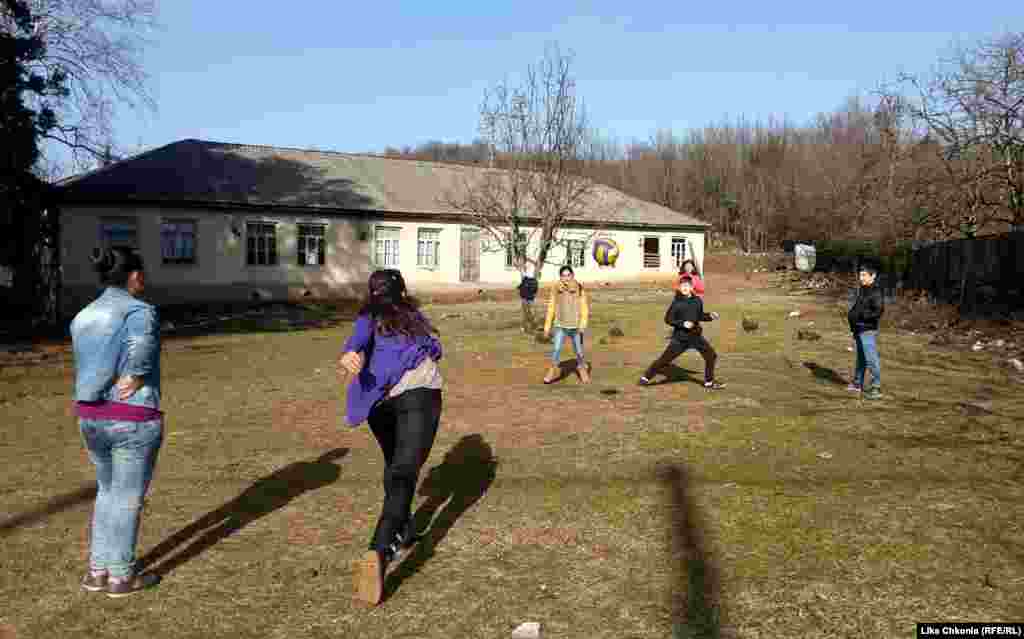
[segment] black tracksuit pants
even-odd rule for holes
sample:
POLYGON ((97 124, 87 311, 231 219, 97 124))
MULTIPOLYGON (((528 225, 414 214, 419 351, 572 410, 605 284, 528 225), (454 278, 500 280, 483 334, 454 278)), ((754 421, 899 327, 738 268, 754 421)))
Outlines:
POLYGON ((368 417, 369 427, 380 445, 385 461, 385 470, 383 478, 385 497, 383 507, 370 544, 371 549, 383 550, 394 542, 397 535, 411 523, 411 509, 420 470, 429 455, 438 429, 442 406, 442 392, 438 389, 417 388, 383 400, 372 409, 368 417))
POLYGON ((648 368, 644 374, 645 378, 650 379, 688 349, 693 348, 701 354, 705 362, 705 382, 713 381, 715 364, 717 359, 717 353, 701 334, 691 335, 673 336, 665 350, 648 368))

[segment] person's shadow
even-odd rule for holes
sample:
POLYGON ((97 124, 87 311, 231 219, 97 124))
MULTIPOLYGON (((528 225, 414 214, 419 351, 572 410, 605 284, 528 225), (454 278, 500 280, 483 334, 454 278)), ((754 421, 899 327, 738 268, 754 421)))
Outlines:
POLYGON ((648 386, 656 386, 666 384, 689 382, 699 384, 703 383, 702 379, 695 377, 699 372, 681 367, 674 364, 669 364, 659 371, 664 377, 651 382, 648 386))
POLYGON ((426 498, 413 517, 414 529, 423 535, 411 553, 389 577, 385 587, 384 599, 396 592, 404 579, 414 574, 433 556, 435 547, 440 543, 457 520, 485 494, 495 479, 498 462, 491 448, 480 434, 466 435, 446 454, 442 463, 432 468, 422 482, 418 491, 420 496, 426 498))
POLYGON ((152 567, 151 572, 160 575, 165 575, 256 520, 284 506, 303 493, 321 488, 335 482, 340 477, 340 467, 331 462, 344 456, 350 451, 346 448, 339 448, 327 452, 311 462, 302 461, 290 464, 260 479, 238 496, 215 510, 206 514, 160 543, 138 561, 140 570, 152 567), (172 553, 174 549, 202 532, 198 538, 175 555, 155 565, 158 560, 172 553))
POLYGON ((814 377, 822 381, 838 385, 846 385, 847 381, 839 374, 831 368, 823 367, 814 362, 803 362, 804 367, 811 371, 814 377))

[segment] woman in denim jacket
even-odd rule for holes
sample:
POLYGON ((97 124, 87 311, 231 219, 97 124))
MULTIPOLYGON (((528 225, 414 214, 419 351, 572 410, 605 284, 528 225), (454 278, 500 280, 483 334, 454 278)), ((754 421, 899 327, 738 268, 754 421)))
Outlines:
POLYGON ((159 578, 152 574, 136 574, 135 553, 141 511, 163 437, 163 417, 160 407, 160 339, 156 308, 137 298, 146 287, 142 259, 130 250, 117 248, 94 254, 95 268, 106 287, 103 294, 75 315, 71 327, 76 372, 75 385, 76 412, 83 441, 96 470, 98 490, 92 520, 90 566, 81 586, 87 591, 104 592, 111 597, 125 597, 156 584, 159 578))

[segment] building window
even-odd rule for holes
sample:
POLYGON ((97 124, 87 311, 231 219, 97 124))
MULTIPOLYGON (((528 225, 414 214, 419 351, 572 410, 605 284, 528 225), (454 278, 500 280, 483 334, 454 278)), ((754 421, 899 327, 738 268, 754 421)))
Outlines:
POLYGON ((375 260, 377 267, 398 268, 399 264, 399 244, 400 228, 392 227, 377 227, 375 230, 375 260))
POLYGON ((137 222, 133 219, 128 218, 126 219, 112 219, 102 220, 100 226, 100 234, 99 241, 101 248, 106 249, 120 247, 138 250, 137 233, 137 222))
POLYGON ((675 268, 678 270, 686 259, 687 243, 685 238, 673 237, 671 241, 671 254, 675 268))
POLYGON ((506 233, 506 268, 518 268, 518 258, 525 258, 527 247, 527 237, 525 232, 518 232, 516 235, 516 243, 511 242, 511 233, 506 233))
POLYGON ((642 241, 643 247, 643 264, 645 268, 660 268, 660 241, 658 237, 644 237, 642 241))
POLYGON ((196 221, 162 221, 160 229, 162 262, 166 264, 196 264, 196 258, 195 251, 196 221))
POLYGON ((276 225, 274 223, 247 223, 247 265, 277 265, 276 225))
POLYGON ((431 269, 439 268, 440 229, 427 229, 425 228, 418 231, 417 252, 417 266, 422 268, 431 269))
POLYGON ((298 224, 297 243, 297 265, 302 266, 325 266, 325 226, 321 224, 298 224))
POLYGON ((584 240, 574 239, 567 240, 567 255, 566 264, 575 269, 585 267, 586 242, 584 240))

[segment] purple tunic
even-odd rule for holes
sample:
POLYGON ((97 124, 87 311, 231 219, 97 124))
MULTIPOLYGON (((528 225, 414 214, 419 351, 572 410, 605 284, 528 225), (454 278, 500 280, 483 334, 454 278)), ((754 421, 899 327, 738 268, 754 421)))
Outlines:
POLYGON ((383 335, 376 333, 376 322, 366 315, 361 315, 356 320, 352 336, 345 342, 342 352, 358 352, 364 355, 364 366, 358 376, 349 383, 346 404, 346 418, 349 425, 354 427, 365 421, 375 404, 382 400, 407 371, 414 369, 428 356, 437 361, 442 358, 442 346, 434 336, 418 336, 413 338, 403 335, 383 335))

